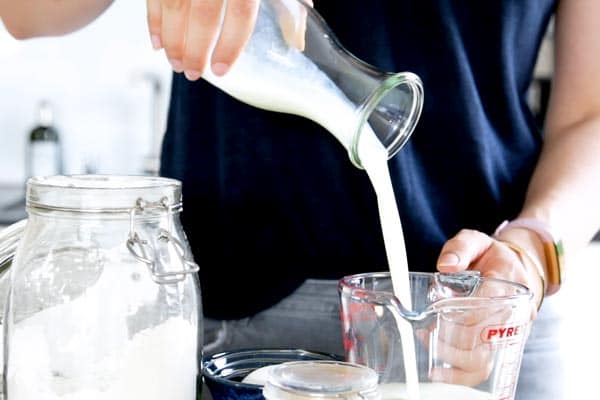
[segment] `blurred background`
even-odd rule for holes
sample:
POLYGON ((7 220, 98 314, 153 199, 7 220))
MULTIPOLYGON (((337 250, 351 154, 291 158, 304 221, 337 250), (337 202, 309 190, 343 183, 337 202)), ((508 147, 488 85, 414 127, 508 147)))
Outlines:
POLYGON ((158 167, 157 154, 163 129, 168 100, 171 70, 163 54, 152 50, 147 32, 145 2, 135 1, 120 1, 114 3, 104 14, 88 27, 68 36, 17 41, 11 37, 0 23, 0 223, 7 223, 21 216, 15 203, 23 198, 23 187, 26 177, 26 150, 31 131, 38 123, 38 104, 45 100, 52 109, 52 123, 58 133, 62 154, 63 172, 68 174, 87 173, 126 173, 130 174, 153 173, 158 167))

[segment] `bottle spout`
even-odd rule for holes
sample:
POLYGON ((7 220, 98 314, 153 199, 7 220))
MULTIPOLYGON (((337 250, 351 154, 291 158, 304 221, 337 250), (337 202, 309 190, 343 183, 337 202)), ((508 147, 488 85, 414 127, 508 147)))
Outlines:
POLYGON ((407 72, 392 74, 382 74, 381 83, 358 108, 359 121, 349 149, 349 155, 353 164, 359 168, 363 168, 360 156, 360 144, 364 133, 371 130, 386 149, 388 154, 388 159, 392 158, 405 144, 413 133, 422 112, 424 95, 422 82, 416 74, 407 72))

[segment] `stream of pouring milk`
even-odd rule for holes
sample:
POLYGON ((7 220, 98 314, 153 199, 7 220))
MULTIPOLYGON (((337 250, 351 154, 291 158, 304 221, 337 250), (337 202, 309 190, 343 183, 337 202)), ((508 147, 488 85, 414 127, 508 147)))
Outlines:
MULTIPOLYGON (((208 68, 205 72, 204 78, 232 96, 244 102, 259 108, 299 115, 317 122, 331 133, 348 149, 356 129, 357 119, 355 107, 331 80, 310 60, 299 51, 288 47, 284 44, 278 46, 274 45, 270 50, 254 51, 253 45, 261 40, 257 40, 250 42, 247 48, 229 72, 223 77, 215 77, 208 68), (271 58, 273 62, 265 62, 264 57, 271 58)), ((402 228, 388 168, 388 153, 367 123, 362 131, 359 146, 359 156, 376 192, 385 246, 395 294, 407 310, 412 308, 407 259, 402 228)), ((403 319, 398 322, 401 336, 409 399, 415 400, 419 399, 419 389, 413 332, 410 324, 403 319)))
MULTIPOLYGON (((359 155, 361 162, 369 177, 376 193, 380 219, 388 262, 395 295, 407 310, 412 310, 412 304, 408 263, 402 227, 387 163, 387 151, 381 144, 367 124, 361 135, 359 146, 359 155)), ((409 322, 401 318, 396 319, 401 336, 408 400, 419 400, 419 389, 417 365, 413 329, 409 322)))

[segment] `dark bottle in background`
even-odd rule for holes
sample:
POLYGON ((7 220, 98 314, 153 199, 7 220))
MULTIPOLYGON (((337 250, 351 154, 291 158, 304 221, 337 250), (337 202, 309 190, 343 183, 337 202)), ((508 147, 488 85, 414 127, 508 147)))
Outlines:
POLYGON ((58 132, 54 125, 54 118, 52 105, 49 101, 43 100, 38 104, 36 112, 37 116, 36 124, 29 134, 26 149, 26 170, 27 178, 35 176, 49 176, 62 174, 62 153, 60 137, 58 132))

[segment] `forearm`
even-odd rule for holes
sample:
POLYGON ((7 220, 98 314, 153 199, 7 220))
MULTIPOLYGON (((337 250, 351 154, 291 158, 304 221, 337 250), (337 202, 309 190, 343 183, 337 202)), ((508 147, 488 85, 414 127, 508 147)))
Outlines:
POLYGON ((0 0, 0 16, 8 31, 16 38, 23 39, 41 36, 54 36, 66 34, 76 30, 88 24, 103 12, 111 4, 113 0, 0 0))
MULTIPOLYGON (((540 158, 532 178, 520 217, 534 217, 548 224, 563 241, 567 261, 586 245, 600 227, 600 96, 600 27, 597 23, 596 17, 600 11, 600 2, 593 0, 560 0, 556 15, 555 44, 555 71, 544 131, 544 144, 540 158)), ((539 253, 541 243, 534 233, 519 228, 505 234, 527 236, 523 242, 530 244, 544 262, 543 253, 539 253)))
POLYGON ((556 230, 563 240, 567 254, 574 254, 589 242, 592 237, 600 228, 600 109, 598 114, 590 116, 575 124, 562 128, 565 132, 549 132, 538 164, 530 184, 525 204, 520 217, 536 218, 545 222, 556 230))

